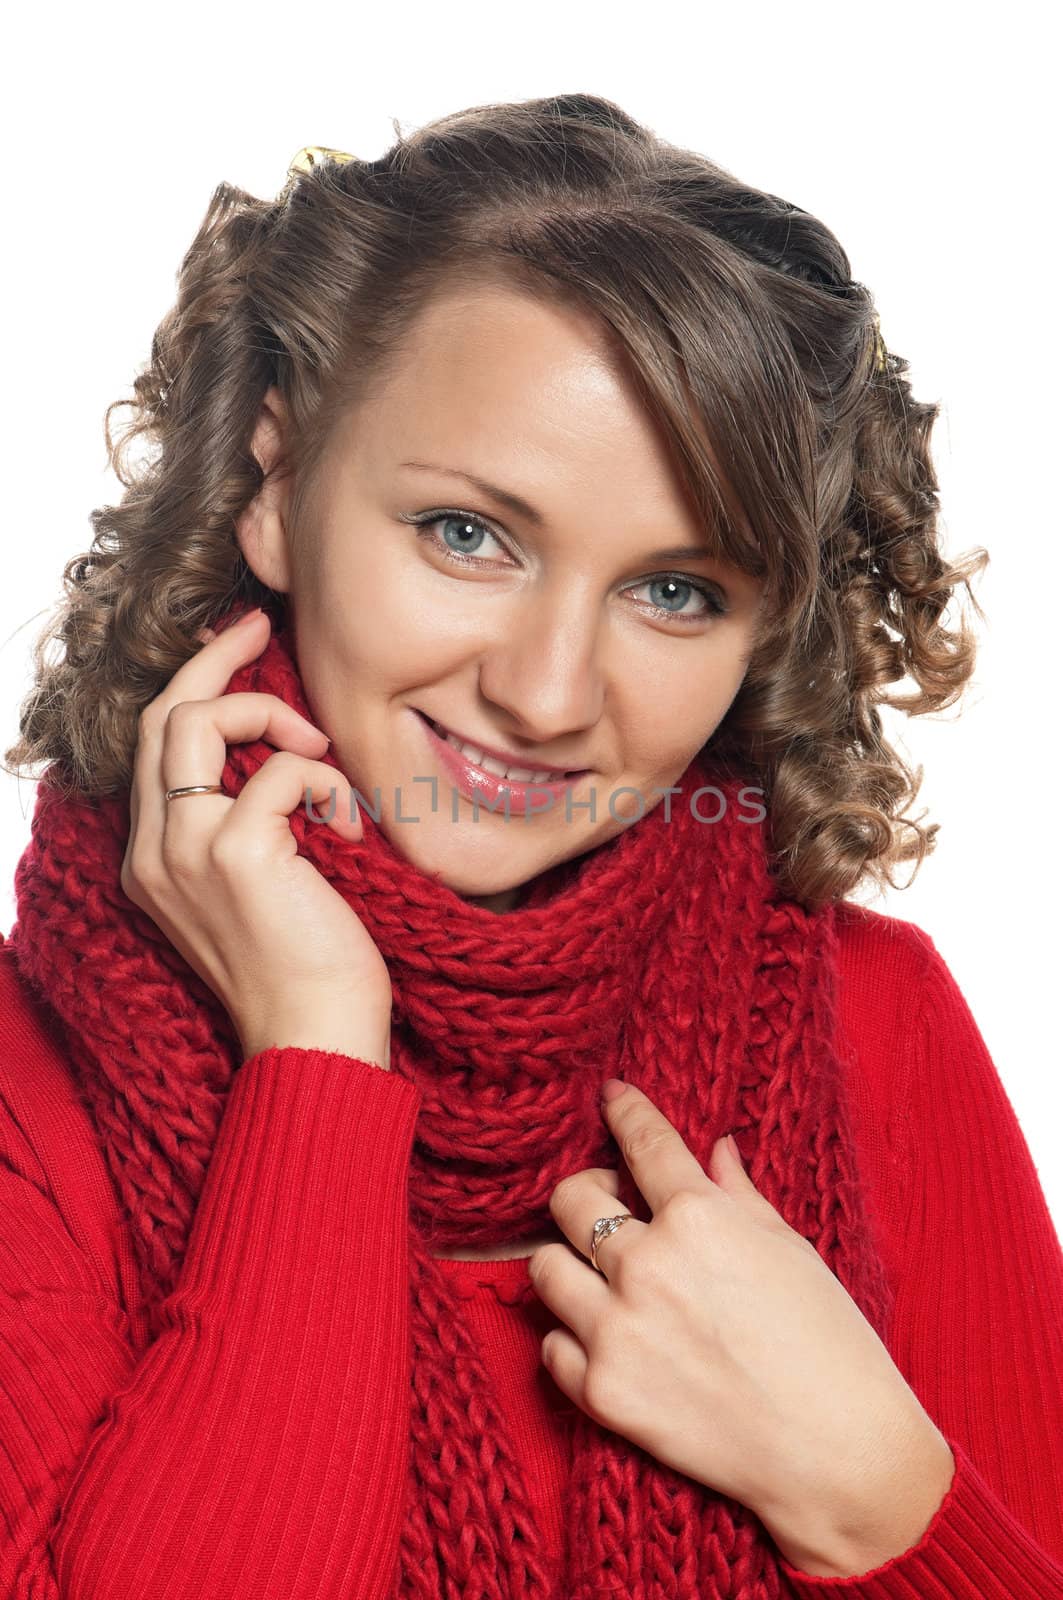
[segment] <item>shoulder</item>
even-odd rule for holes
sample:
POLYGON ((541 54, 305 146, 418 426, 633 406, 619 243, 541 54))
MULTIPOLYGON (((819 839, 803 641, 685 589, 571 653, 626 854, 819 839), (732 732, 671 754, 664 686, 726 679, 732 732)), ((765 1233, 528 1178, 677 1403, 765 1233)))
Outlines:
POLYGON ((927 1006, 938 999, 941 986, 953 985, 952 977, 930 934, 913 922, 843 900, 835 910, 838 939, 838 1004, 843 1028, 852 1041, 872 1056, 888 1045, 899 1047, 913 1040, 927 1006))
POLYGON ((949 1037, 955 1037, 966 1006, 932 937, 916 923, 843 901, 837 908, 838 956, 838 1013, 840 1056, 856 1143, 883 1231, 883 1245, 894 1264, 903 1248, 903 1229, 912 1183, 913 1090, 945 1078, 928 1054, 943 1059, 949 1037))
POLYGON ((871 974, 895 978, 899 981, 916 979, 941 958, 930 934, 913 922, 847 901, 841 901, 835 909, 842 971, 850 982, 860 982, 871 974))
POLYGON ((953 1025, 974 1026, 971 1012, 955 978, 931 935, 916 923, 843 900, 837 909, 839 1005, 843 1026, 852 1039, 867 1045, 922 1040, 939 1034, 953 1025))
POLYGON ((29 989, 19 970, 13 944, 0 939, 0 1172, 8 1202, 7 1219, 12 1216, 11 1203, 17 1197, 19 1222, 24 1226, 32 1218, 49 1231, 58 1223, 64 1236, 73 1242, 86 1267, 107 1294, 121 1298, 123 1278, 130 1262, 120 1231, 117 1199, 87 1105, 81 1098, 77 1080, 64 1051, 61 1030, 50 1009, 29 989))

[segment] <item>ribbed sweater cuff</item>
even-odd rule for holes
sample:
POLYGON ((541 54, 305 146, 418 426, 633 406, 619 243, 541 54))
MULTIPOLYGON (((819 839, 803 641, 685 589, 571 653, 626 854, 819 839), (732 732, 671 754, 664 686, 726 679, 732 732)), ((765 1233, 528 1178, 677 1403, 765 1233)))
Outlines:
POLYGON ((780 1557, 780 1565, 798 1600, 812 1600, 827 1593, 845 1593, 852 1600, 1063 1600, 1063 1568, 1050 1559, 987 1484, 963 1448, 953 1438, 947 1438, 956 1463, 953 1480, 940 1507, 918 1543, 869 1573, 847 1577, 814 1577, 799 1571, 780 1557))
POLYGON ((234 1077, 190 1235, 184 1263, 184 1286, 197 1303, 221 1299, 227 1306, 260 1304, 263 1285, 285 1283, 284 1297, 289 1300, 296 1285, 308 1288, 322 1261, 344 1259, 374 1283, 405 1250, 408 1219, 395 1200, 406 1191, 413 1127, 421 1097, 417 1086, 371 1062, 323 1049, 270 1047, 246 1060, 234 1077), (363 1236, 352 1244, 352 1226, 363 1236))

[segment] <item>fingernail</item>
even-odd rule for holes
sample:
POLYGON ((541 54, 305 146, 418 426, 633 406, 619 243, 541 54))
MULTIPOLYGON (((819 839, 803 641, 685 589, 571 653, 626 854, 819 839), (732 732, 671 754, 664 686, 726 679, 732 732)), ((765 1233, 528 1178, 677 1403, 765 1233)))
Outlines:
POLYGON ((260 606, 252 610, 242 613, 235 621, 227 622, 222 631, 234 631, 247 624, 259 616, 263 614, 263 610, 260 606))
POLYGON ((326 750, 331 744, 331 739, 323 733, 325 732, 315 724, 308 718, 297 713, 300 717, 306 727, 317 736, 325 739, 326 743, 326 750))
POLYGON ((618 1098, 628 1086, 624 1081, 614 1078, 610 1078, 603 1083, 601 1090, 601 1099, 608 1104, 618 1098))
POLYGON ((742 1159, 736 1142, 731 1134, 726 1135, 726 1142, 735 1158, 741 1163, 742 1159))

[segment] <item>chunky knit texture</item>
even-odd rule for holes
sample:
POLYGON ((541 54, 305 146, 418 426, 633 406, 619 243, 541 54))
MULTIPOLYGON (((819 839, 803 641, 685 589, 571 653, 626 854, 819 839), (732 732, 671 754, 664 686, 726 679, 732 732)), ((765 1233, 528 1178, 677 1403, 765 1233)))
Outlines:
MULTIPOLYGON (((741 796, 742 778, 699 758, 678 783, 681 790, 604 846, 543 876, 526 905, 502 917, 473 906, 405 861, 366 814, 364 839, 355 845, 296 811, 291 824, 300 849, 362 918, 390 967, 395 1001, 391 1066, 422 1093, 409 1187, 412 1355, 410 1473, 395 1593, 413 1600, 541 1600, 623 1596, 635 1600, 773 1600, 786 1591, 775 1548, 750 1510, 672 1471, 582 1414, 574 1423, 563 1573, 552 1574, 481 1358, 463 1325, 460 1294, 430 1252, 443 1244, 492 1245, 545 1228, 551 1191, 567 1173, 620 1160, 598 1111, 598 1085, 611 1072, 637 1083, 666 1114, 704 1165, 719 1134, 733 1130, 753 1182, 794 1228, 810 1239, 884 1340, 891 1308, 888 1280, 870 1238, 836 1044, 836 929, 833 909, 813 915, 780 897, 768 870, 764 831, 741 796), (718 797, 693 791, 713 783, 726 799, 723 817, 711 823, 718 797)), ((129 824, 127 801, 65 802, 40 784, 30 844, 17 870, 18 922, 12 935, 22 976, 54 1011, 134 1236, 146 1312, 161 1332, 239 1056, 234 1031, 219 1002, 118 884, 129 824)), ((278 627, 261 657, 233 677, 228 689, 272 692, 308 716, 286 626, 278 627)), ((231 747, 222 782, 234 796, 273 749, 262 743, 231 747)), ((622 1201, 643 1218, 649 1214, 625 1172, 622 1201)))

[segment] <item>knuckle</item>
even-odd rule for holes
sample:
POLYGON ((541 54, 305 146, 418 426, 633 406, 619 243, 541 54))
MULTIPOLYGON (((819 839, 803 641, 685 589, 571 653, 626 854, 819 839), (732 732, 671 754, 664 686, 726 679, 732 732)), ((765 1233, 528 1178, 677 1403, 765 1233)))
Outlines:
POLYGON ((637 1161, 649 1159, 664 1146, 668 1138, 668 1133, 651 1124, 639 1124, 622 1134, 622 1147, 627 1158, 637 1161))
POLYGON ((641 1289, 655 1286, 658 1257, 654 1251, 646 1251, 638 1240, 629 1241, 625 1249, 619 1249, 608 1259, 607 1273, 610 1283, 620 1295, 629 1297, 641 1289))
POLYGON ((247 781, 247 787, 253 784, 258 789, 278 779, 287 780, 288 773, 303 769, 306 760, 288 749, 279 749, 271 752, 247 781))
POLYGON ((618 1382, 611 1362, 606 1357, 604 1352, 597 1352, 589 1358, 584 1381, 583 1400, 586 1407, 596 1420, 607 1423, 619 1419, 624 1401, 623 1388, 618 1382))
POLYGON ((165 711, 161 708, 157 700, 153 700, 141 709, 137 719, 137 729, 138 741, 152 736, 161 729, 165 721, 165 711))
POLYGON ((183 700, 172 703, 167 710, 165 718, 165 724, 167 731, 172 731, 171 726, 175 729, 191 719, 197 719, 202 713, 202 708, 207 702, 199 701, 183 700))
POLYGON ((229 815, 208 842, 207 849, 211 860, 232 879, 246 875, 254 883, 275 863, 274 846, 271 838, 255 820, 248 820, 249 814, 238 809, 235 804, 229 815))
POLYGON ((701 1225, 705 1218, 706 1197, 693 1189, 678 1189, 670 1195, 659 1210, 667 1213, 672 1221, 682 1227, 696 1227, 701 1225))
POLYGON ((279 749, 271 754, 264 764, 279 769, 290 769, 294 770, 301 769, 308 764, 305 758, 288 749, 279 749))
POLYGON ((135 902, 139 887, 136 869, 130 857, 128 855, 123 861, 120 871, 119 880, 122 891, 129 899, 135 902))
POLYGON ((168 876, 176 880, 186 880, 198 876, 201 870, 198 860, 193 856, 187 840, 180 839, 168 832, 163 835, 160 845, 160 854, 168 876))
POLYGON ((559 1213, 566 1212, 573 1200, 577 1179, 576 1175, 567 1175, 556 1185, 551 1194, 549 1203, 551 1210, 555 1216, 559 1213))
POLYGON ((537 1291, 542 1291, 545 1297, 549 1299, 557 1281, 562 1262, 566 1260, 570 1253, 568 1247, 560 1242, 553 1242, 540 1247, 531 1257, 528 1264, 528 1273, 537 1291))
POLYGON ((552 1252, 548 1246, 538 1248, 529 1259, 527 1270, 530 1278, 538 1286, 543 1287, 551 1281, 553 1272, 552 1257, 552 1252))
POLYGON ((230 875, 237 869, 246 863, 253 852, 246 841, 235 828, 220 827, 206 843, 207 856, 212 867, 230 875))
POLYGON ((150 864, 142 853, 134 850, 126 856, 121 868, 120 879, 122 890, 131 901, 145 909, 155 901, 159 887, 156 876, 150 864))

